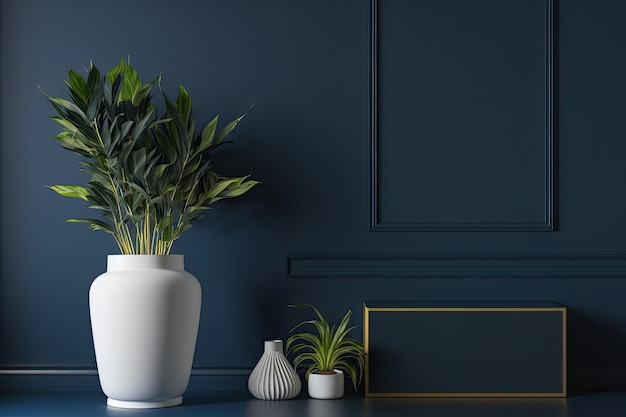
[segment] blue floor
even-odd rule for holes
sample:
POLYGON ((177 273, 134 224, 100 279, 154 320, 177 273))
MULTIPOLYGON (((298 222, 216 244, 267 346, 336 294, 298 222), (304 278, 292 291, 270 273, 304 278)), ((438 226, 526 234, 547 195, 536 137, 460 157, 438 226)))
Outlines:
POLYGON ((286 401, 265 401, 255 400, 246 393, 229 395, 225 394, 186 393, 183 405, 166 409, 138 410, 115 409, 105 405, 106 399, 103 394, 94 392, 28 392, 15 393, 0 393, 0 416, 5 417, 94 417, 109 416, 155 417, 159 416, 202 417, 214 416, 227 417, 231 416, 246 417, 348 417, 352 416, 385 417, 415 416, 420 417, 587 417, 626 416, 626 392, 600 393, 570 396, 566 399, 383 399, 350 397, 339 400, 313 400, 304 397, 286 401))

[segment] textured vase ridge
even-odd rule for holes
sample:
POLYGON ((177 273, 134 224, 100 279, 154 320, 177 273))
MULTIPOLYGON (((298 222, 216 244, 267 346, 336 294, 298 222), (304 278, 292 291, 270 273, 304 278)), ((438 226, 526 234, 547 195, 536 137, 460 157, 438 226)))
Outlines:
POLYGON ((249 377, 248 386, 250 393, 256 398, 264 400, 283 400, 293 398, 299 394, 301 389, 301 382, 299 377, 285 356, 282 351, 282 341, 279 340, 265 341, 265 351, 249 377))

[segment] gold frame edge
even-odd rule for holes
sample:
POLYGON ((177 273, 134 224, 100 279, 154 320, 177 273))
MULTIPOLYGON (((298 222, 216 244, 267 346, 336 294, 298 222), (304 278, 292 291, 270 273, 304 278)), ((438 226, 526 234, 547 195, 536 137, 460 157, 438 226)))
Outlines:
POLYGON ((364 313, 364 334, 363 338, 365 353, 365 397, 372 398, 563 398, 567 397, 567 307, 478 307, 474 308, 470 307, 370 307, 364 301, 363 305, 364 313), (474 311, 478 312, 491 311, 536 312, 561 312, 562 316, 562 392, 536 393, 503 393, 499 392, 489 393, 377 393, 369 391, 369 312, 394 312, 396 311, 404 312, 423 311, 474 311))

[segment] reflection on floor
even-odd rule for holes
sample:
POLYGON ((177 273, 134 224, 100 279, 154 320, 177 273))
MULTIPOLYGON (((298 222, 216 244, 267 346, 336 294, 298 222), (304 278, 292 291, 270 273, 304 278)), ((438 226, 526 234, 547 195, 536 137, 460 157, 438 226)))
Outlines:
POLYGON ((127 417, 131 416, 148 417, 174 416, 181 417, 231 416, 244 417, 349 417, 353 416, 382 417, 402 417, 406 416, 431 417, 585 417, 626 416, 626 392, 600 393, 573 395, 565 399, 414 399, 384 399, 349 397, 338 400, 312 400, 304 396, 288 401, 264 401, 253 399, 248 393, 226 394, 187 393, 181 406, 166 409, 138 410, 117 409, 105 406, 106 399, 103 394, 92 392, 25 392, 15 393, 5 392, 0 394, 0 416, 21 417, 43 416, 48 417, 127 417))

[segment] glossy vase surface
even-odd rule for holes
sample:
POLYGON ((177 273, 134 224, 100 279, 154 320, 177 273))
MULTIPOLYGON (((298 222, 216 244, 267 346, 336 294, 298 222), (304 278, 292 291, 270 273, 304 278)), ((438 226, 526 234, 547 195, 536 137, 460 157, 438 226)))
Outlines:
POLYGON ((255 398, 265 400, 284 400, 294 398, 300 393, 301 387, 300 377, 296 372, 283 353, 283 340, 271 340, 264 343, 264 353, 250 375, 248 382, 248 387, 250 392, 255 398))
POLYGON ((197 279, 184 270, 184 257, 180 255, 109 255, 107 261, 107 271, 98 277, 91 285, 89 296, 91 323, 100 384, 110 406, 124 408, 154 408, 174 406, 182 403, 182 395, 188 386, 195 349, 201 306, 201 288, 197 279))

